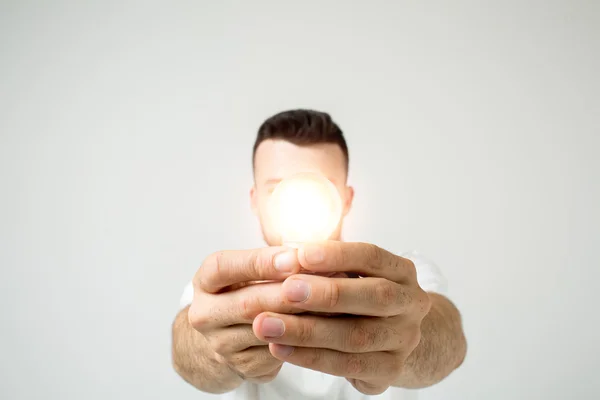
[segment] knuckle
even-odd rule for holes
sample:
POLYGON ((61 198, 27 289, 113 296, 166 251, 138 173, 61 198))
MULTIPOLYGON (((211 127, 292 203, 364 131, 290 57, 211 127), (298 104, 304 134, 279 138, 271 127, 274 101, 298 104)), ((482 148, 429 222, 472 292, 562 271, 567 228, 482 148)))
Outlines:
POLYGON ((240 306, 240 315, 242 319, 247 320, 251 318, 253 306, 252 305, 252 300, 248 298, 244 297, 240 299, 239 308, 240 306))
POLYGON ((241 374, 230 361, 230 358, 222 355, 218 353, 214 353, 214 358, 218 364, 222 365, 226 365, 228 367, 239 376, 243 376, 241 374))
POLYGON ((307 351, 304 357, 303 364, 305 367, 310 368, 318 365, 320 361, 321 357, 321 352, 317 349, 312 349, 308 351, 307 351))
POLYGON ((348 345, 349 349, 357 351, 361 351, 366 349, 372 342, 372 336, 363 326, 357 325, 350 329, 350 332, 348 338, 348 345))
POLYGON ((417 302, 414 301, 414 294, 411 290, 407 290, 403 285, 397 292, 397 300, 396 300, 398 307, 405 311, 406 311, 414 307, 417 302))
POLYGON ((206 291, 210 291, 216 284, 216 279, 219 275, 220 266, 222 261, 222 256, 223 252, 217 252, 208 256, 204 261, 198 271, 195 281, 195 286, 199 287, 206 291))
POLYGON ((261 309, 259 305, 256 298, 248 297, 242 297, 239 304, 240 308, 240 315, 243 320, 247 322, 253 320, 259 313, 260 315, 261 309))
POLYGON ((228 359, 235 367, 235 368, 245 376, 250 376, 247 374, 251 371, 251 367, 250 363, 253 358, 250 354, 252 352, 246 351, 239 352, 229 355, 228 359))
POLYGON ((276 366, 274 370, 265 375, 264 376, 272 379, 276 377, 280 371, 284 363, 278 360, 279 361, 275 364, 276 366))
POLYGON ((314 322, 310 319, 301 320, 301 324, 298 324, 297 339, 300 344, 310 344, 314 336, 315 326, 314 322))
POLYGON ((280 371, 283 363, 277 359, 275 363, 271 362, 260 368, 260 372, 258 369, 254 371, 255 376, 251 377, 249 380, 255 383, 267 383, 275 379, 280 371))
POLYGON ((210 317, 207 313, 203 311, 203 309, 193 304, 188 311, 188 321, 195 330, 199 332, 204 332, 208 326, 210 321, 210 317))
POLYGON ((410 333, 407 342, 407 344, 411 350, 411 351, 415 349, 420 343, 422 335, 421 336, 421 331, 420 326, 416 326, 410 329, 410 333))
POLYGON ((271 268, 273 264, 273 256, 270 254, 263 251, 255 250, 250 253, 249 257, 248 264, 251 268, 254 276, 263 277, 268 277, 271 273, 271 268))
POLYGON ((346 373, 350 376, 359 376, 364 374, 369 368, 367 359, 360 354, 349 354, 347 358, 346 367, 346 373))
POLYGON ((403 360, 402 360, 398 357, 392 357, 392 358, 388 366, 387 370, 391 376, 395 377, 399 376, 403 373, 405 364, 403 360))
POLYGON ((232 347, 241 348, 250 348, 264 343, 257 338, 254 333, 251 325, 246 325, 244 326, 239 326, 235 328, 229 328, 232 332, 227 339, 232 347))
POLYGON ((264 379, 268 380, 270 376, 274 375, 276 376, 283 363, 279 360, 276 359, 271 355, 266 346, 262 346, 262 348, 254 350, 247 350, 241 353, 237 356, 236 361, 239 365, 238 369, 242 372, 244 376, 251 377, 255 379, 264 379))
POLYGON ((416 267, 414 263, 411 259, 407 258, 396 257, 398 265, 399 269, 403 266, 406 273, 408 277, 412 280, 416 280, 417 278, 417 274, 416 267))
POLYGON ((392 339, 393 335, 392 331, 389 327, 383 326, 379 326, 371 332, 370 343, 372 343, 371 347, 377 351, 381 351, 385 348, 389 347, 389 343, 393 343, 395 341, 392 339))
POLYGON ((430 311, 432 304, 430 296, 422 289, 420 289, 418 299, 419 311, 420 311, 422 315, 426 315, 430 311))
POLYGON ((345 246, 343 242, 335 241, 327 243, 326 250, 329 254, 330 252, 331 261, 335 266, 344 265, 348 265, 349 259, 351 255, 348 250, 345 246))
POLYGON ((205 336, 209 344, 213 351, 224 356, 231 353, 231 342, 226 340, 221 336, 207 335, 209 336, 205 336))
POLYGON ((253 377, 252 373, 253 371, 251 367, 246 363, 242 363, 237 359, 233 358, 230 362, 234 369, 245 378, 253 377))
POLYGON ((401 272, 403 275, 411 281, 416 281, 417 277, 416 268, 414 263, 411 259, 395 255, 394 254, 390 263, 393 270, 401 272))
POLYGON ((355 380, 353 386, 360 392, 369 396, 375 396, 383 393, 388 389, 389 385, 383 384, 378 384, 370 383, 360 380, 355 380))
POLYGON ((245 259, 245 265, 249 271, 249 275, 256 276, 256 275, 260 276, 260 252, 256 250, 251 250, 247 255, 245 259))
POLYGON ((340 288, 335 280, 328 280, 328 284, 327 289, 325 292, 325 304, 328 308, 332 309, 336 308, 339 302, 340 298, 340 288))
POLYGON ((382 249, 376 245, 368 243, 365 246, 365 255, 369 261, 372 267, 377 268, 382 267, 382 262, 383 258, 382 249))
POLYGON ((210 256, 211 263, 217 274, 219 273, 223 264, 224 258, 224 253, 223 251, 219 251, 214 253, 210 256))
POLYGON ((395 284, 389 281, 382 279, 375 287, 375 299, 377 303, 382 309, 386 310, 391 308, 397 304, 399 299, 399 291, 395 284))

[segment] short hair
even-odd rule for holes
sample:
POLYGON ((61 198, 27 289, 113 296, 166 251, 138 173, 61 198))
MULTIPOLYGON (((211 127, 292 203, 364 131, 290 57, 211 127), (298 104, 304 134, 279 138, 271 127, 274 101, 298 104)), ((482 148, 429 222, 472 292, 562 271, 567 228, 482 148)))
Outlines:
POLYGON ((313 110, 305 109, 296 109, 281 112, 276 114, 265 120, 259 128, 253 149, 252 161, 254 166, 255 155, 258 147, 264 141, 269 139, 282 140, 301 146, 306 146, 323 143, 330 143, 338 145, 342 151, 345 158, 346 166, 346 170, 348 170, 349 162, 349 156, 347 144, 342 131, 338 125, 334 122, 329 114, 313 110))

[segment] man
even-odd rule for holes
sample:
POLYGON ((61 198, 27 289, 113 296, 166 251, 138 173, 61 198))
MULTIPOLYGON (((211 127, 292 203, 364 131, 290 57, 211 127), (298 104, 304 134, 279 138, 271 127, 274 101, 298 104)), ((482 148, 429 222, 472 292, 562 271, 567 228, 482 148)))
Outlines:
POLYGON ((442 380, 462 363, 467 352, 459 312, 443 294, 444 280, 434 265, 414 253, 401 257, 368 243, 345 243, 341 241, 342 222, 328 241, 301 245, 298 249, 285 247, 266 216, 269 197, 279 180, 303 172, 316 172, 328 178, 336 187, 343 201, 344 217, 352 207, 353 189, 347 185, 348 151, 342 132, 326 113, 308 110, 294 110, 280 113, 266 120, 259 129, 253 152, 254 184, 250 192, 251 208, 259 218, 264 238, 269 247, 261 249, 217 252, 206 259, 182 297, 182 308, 173 325, 173 362, 175 370, 188 382, 202 391, 223 394, 231 399, 366 399, 379 394, 388 399, 415 399, 418 393, 412 389, 430 386, 442 380))

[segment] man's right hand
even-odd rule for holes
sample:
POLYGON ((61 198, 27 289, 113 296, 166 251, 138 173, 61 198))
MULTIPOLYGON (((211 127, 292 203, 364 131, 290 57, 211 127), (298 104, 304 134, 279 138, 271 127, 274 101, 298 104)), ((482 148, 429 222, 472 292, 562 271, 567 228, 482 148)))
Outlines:
MULTIPOLYGON (((213 254, 207 258, 197 272, 193 280, 194 296, 188 314, 189 321, 193 328, 204 336, 214 352, 214 358, 219 362, 227 365, 236 373, 246 380, 261 383, 269 382, 276 377, 283 362, 273 357, 269 351, 268 344, 258 339, 253 332, 252 324, 255 317, 265 311, 280 313, 300 313, 304 311, 284 304, 281 294, 281 282, 287 277, 300 271, 296 250, 283 247, 269 247, 264 249, 241 251, 224 251, 213 254), (256 284, 247 285, 248 281, 256 284)), ((273 325, 274 336, 278 336, 276 329, 283 329, 283 326, 273 325)))

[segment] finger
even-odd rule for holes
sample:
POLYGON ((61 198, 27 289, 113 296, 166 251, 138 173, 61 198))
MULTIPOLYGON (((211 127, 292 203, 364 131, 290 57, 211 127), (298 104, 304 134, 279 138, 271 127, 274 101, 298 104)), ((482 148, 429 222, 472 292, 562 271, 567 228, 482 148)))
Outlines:
POLYGON ((416 277, 416 270, 411 260, 397 256, 375 245, 366 243, 356 243, 333 241, 303 244, 298 251, 298 258, 303 268, 316 272, 354 272, 364 276, 380 277, 401 283, 412 280, 416 277))
POLYGON ((273 373, 277 368, 281 366, 282 362, 271 354, 268 346, 264 345, 250 348, 241 352, 236 353, 227 358, 226 359, 229 365, 233 368, 245 378, 252 378, 261 377, 273 373))
POLYGON ((384 392, 391 386, 387 383, 371 383, 363 381, 358 379, 354 379, 350 378, 351 379, 347 379, 356 389, 362 393, 367 395, 372 396, 378 395, 384 392))
POLYGON ((253 383, 262 384, 267 383, 275 379, 277 376, 283 365, 283 362, 276 367, 276 368, 264 375, 252 378, 247 378, 247 381, 253 383))
POLYGON ((400 372, 400 364, 399 357, 393 353, 387 352, 375 352, 358 354, 356 353, 345 353, 328 349, 293 347, 276 344, 270 344, 269 348, 272 355, 280 360, 299 366, 337 376, 356 379, 381 381, 390 376, 399 376, 400 372))
POLYGON ((265 342, 257 337, 254 333, 251 325, 245 324, 239 324, 241 325, 236 325, 214 330, 209 333, 204 335, 213 351, 223 356, 227 356, 247 349, 251 347, 265 345, 265 342))
POLYGON ((300 267, 297 258, 297 253, 295 249, 283 247, 269 247, 261 249, 234 251, 225 251, 214 253, 206 259, 194 277, 194 286, 208 293, 215 293, 227 287, 241 282, 269 280, 281 280, 290 275, 299 271, 300 267))
POLYGON ((381 351, 394 351, 411 338, 409 330, 405 332, 397 327, 399 320, 395 318, 333 318, 305 315, 301 316, 269 313, 262 313, 253 321, 253 332, 258 339, 268 342, 298 347, 324 348, 349 353, 363 353, 381 351))
POLYGON ((212 330, 238 324, 251 324, 255 317, 262 312, 267 311, 290 314, 304 312, 306 311, 284 301, 281 295, 281 282, 270 282, 251 285, 234 291, 215 294, 205 293, 195 294, 194 300, 188 311, 188 318, 191 325, 198 331, 204 334, 211 332, 212 330))
POLYGON ((412 295, 407 287, 383 278, 366 278, 358 279, 336 278, 329 278, 312 275, 294 275, 285 280, 282 285, 282 297, 287 303, 308 311, 341 313, 370 316, 392 316, 406 312, 414 305, 412 295))
POLYGON ((319 273, 321 272, 314 272, 303 268, 302 267, 298 273, 302 274, 306 274, 317 275, 326 277, 347 278, 351 277, 346 273, 344 272, 325 272, 319 273))

